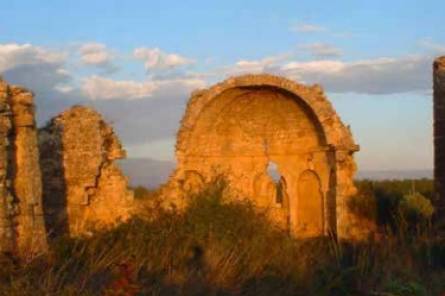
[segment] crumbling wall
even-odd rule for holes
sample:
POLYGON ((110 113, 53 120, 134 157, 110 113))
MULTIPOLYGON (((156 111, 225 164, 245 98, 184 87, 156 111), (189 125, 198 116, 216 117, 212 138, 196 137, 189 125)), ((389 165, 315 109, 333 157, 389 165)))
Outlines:
POLYGON ((348 199, 357 192, 352 181, 356 170, 352 154, 358 150, 349 130, 341 121, 319 86, 305 86, 281 77, 263 74, 234 77, 205 90, 195 92, 190 99, 178 134, 176 148, 177 168, 163 192, 165 199, 180 207, 187 203, 188 192, 196 190, 216 175, 223 175, 228 181, 232 196, 251 199, 258 207, 268 208, 273 220, 289 229, 298 236, 303 237, 323 235, 333 232, 344 238, 353 238, 362 236, 361 230, 357 229, 354 217, 348 209, 348 199), (274 180, 267 168, 276 164, 279 181, 274 180))
POLYGON ((12 190, 10 182, 10 177, 8 173, 8 168, 10 165, 10 143, 9 139, 12 128, 9 100, 10 96, 9 87, 4 81, 0 80, 0 251, 10 251, 14 249, 14 233, 12 223, 12 217, 14 216, 13 197, 11 192, 12 190))
POLYGON ((35 118, 34 119, 35 110, 32 93, 24 88, 8 85, 0 79, 0 204, 0 250, 5 251, 26 253, 30 254, 43 251, 47 247, 42 205, 42 189, 35 118))
POLYGON ((437 216, 444 220, 445 214, 445 56, 435 59, 433 66, 433 74, 434 96, 433 100, 434 108, 434 167, 435 189, 435 201, 434 199, 437 216))
POLYGON ((112 129, 97 112, 87 107, 75 106, 52 119, 47 126, 39 130, 39 139, 41 155, 40 159, 43 176, 43 187, 47 225, 51 233, 55 235, 68 232, 73 235, 85 233, 88 229, 97 227, 110 225, 129 217, 133 198, 132 192, 127 189, 127 180, 113 161, 125 157, 125 152, 112 129))

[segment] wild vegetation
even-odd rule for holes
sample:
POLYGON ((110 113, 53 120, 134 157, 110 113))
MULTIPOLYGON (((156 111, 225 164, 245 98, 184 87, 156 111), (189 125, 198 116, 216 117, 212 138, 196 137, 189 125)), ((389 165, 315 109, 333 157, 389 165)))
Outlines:
POLYGON ((430 201, 432 182, 428 180, 414 181, 357 182, 362 198, 350 205, 360 214, 376 218, 380 232, 379 237, 366 243, 356 243, 340 242, 333 237, 309 240, 297 240, 273 226, 267 221, 265 212, 258 212, 251 203, 230 201, 223 199, 224 182, 216 182, 197 196, 193 196, 191 204, 182 212, 163 210, 156 202, 156 194, 138 189, 138 200, 148 199, 147 206, 141 215, 110 231, 100 231, 89 237, 78 239, 61 238, 53 243, 49 254, 18 262, 11 256, 2 257, 0 273, 0 295, 404 295, 441 295, 445 290, 445 245, 440 236, 433 232, 430 224, 432 209, 430 201))

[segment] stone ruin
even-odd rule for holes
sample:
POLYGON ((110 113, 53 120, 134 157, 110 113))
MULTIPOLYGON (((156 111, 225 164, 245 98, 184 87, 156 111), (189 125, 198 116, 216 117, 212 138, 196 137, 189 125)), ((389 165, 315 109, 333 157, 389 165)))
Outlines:
POLYGON ((435 199, 434 201, 436 209, 436 217, 444 217, 445 213, 445 55, 436 59, 433 65, 433 94, 434 116, 433 114, 434 122, 434 168, 435 190, 435 199))
POLYGON ((344 238, 353 238, 361 235, 348 206, 348 200, 357 192, 353 182, 356 166, 352 154, 359 150, 353 139, 349 128, 344 125, 325 96, 320 86, 306 86, 281 77, 264 75, 249 75, 231 78, 208 89, 193 93, 189 102, 178 133, 176 148, 177 168, 162 193, 169 200, 174 196, 173 204, 181 206, 190 192, 195 191, 217 175, 222 175, 226 178, 233 196, 250 199, 259 207, 268 209, 274 221, 288 229, 298 237, 311 237, 335 233, 344 238))
POLYGON ((0 251, 7 252, 22 252, 29 250, 33 252, 41 252, 47 248, 42 201, 42 192, 41 173, 39 164, 37 134, 34 112, 33 94, 26 89, 16 86, 10 86, 0 79, 0 251))
POLYGON ((113 130, 96 111, 86 107, 74 106, 51 120, 47 125, 39 130, 40 160, 43 177, 43 198, 47 221, 47 227, 51 234, 66 233, 77 235, 84 233, 93 226, 105 226, 129 218, 133 197, 132 191, 128 190, 127 179, 114 161, 125 157, 125 153, 119 140, 113 130))
POLYGON ((128 189, 128 182, 114 161, 125 156, 125 152, 113 130, 94 110, 84 107, 76 106, 64 112, 50 121, 44 128, 37 130, 34 116, 35 112, 32 93, 24 88, 9 85, 0 78, 0 252, 8 252, 24 256, 45 251, 48 246, 48 239, 60 235, 79 235, 87 233, 90 229, 114 224, 129 217, 134 193, 128 189))
MULTIPOLYGON (((348 208, 348 203, 356 193, 353 180, 356 169, 353 154, 360 149, 355 143, 348 127, 343 124, 319 86, 305 86, 281 77, 263 74, 241 76, 228 79, 207 89, 194 92, 188 103, 178 134, 176 148, 177 168, 161 191, 166 203, 181 207, 187 204, 190 193, 195 193, 217 176, 223 175, 229 183, 229 196, 249 199, 258 207, 268 209, 272 220, 298 237, 312 237, 334 233, 345 239, 363 238, 368 231, 348 208)), ((25 89, 8 85, 0 79, 0 252, 43 251, 47 249, 47 238, 61 234, 79 235, 85 233, 91 225, 112 225, 131 216, 133 195, 127 188, 127 180, 113 161, 125 155, 118 138, 97 112, 85 107, 76 106, 62 113, 37 132, 34 116, 33 94, 25 89)), ((441 214, 445 209, 445 141, 444 135, 445 101, 445 56, 436 60, 434 64, 434 125, 436 206, 441 214)))

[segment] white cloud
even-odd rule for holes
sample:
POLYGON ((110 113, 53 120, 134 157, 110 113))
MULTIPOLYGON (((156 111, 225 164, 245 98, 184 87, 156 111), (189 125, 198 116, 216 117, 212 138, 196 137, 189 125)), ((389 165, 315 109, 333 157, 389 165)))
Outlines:
POLYGON ((171 69, 190 64, 194 62, 193 60, 186 58, 178 54, 172 53, 167 53, 162 51, 158 48, 136 48, 133 53, 133 56, 137 59, 144 61, 144 66, 146 70, 160 70, 171 69))
POLYGON ((53 51, 40 47, 29 44, 22 44, 10 43, 8 44, 0 44, 0 72, 4 72, 11 69, 24 65, 52 64, 62 64, 66 57, 66 53, 53 51))
POLYGON ((338 48, 332 45, 324 43, 313 43, 311 44, 301 45, 300 48, 309 51, 309 53, 313 56, 317 58, 321 58, 338 57, 342 55, 342 51, 338 48))
POLYGON ((424 92, 430 88, 431 66, 434 56, 426 55, 409 56, 393 58, 379 58, 348 62, 331 59, 321 59, 310 61, 302 61, 293 59, 288 55, 280 55, 257 60, 241 60, 231 66, 225 67, 213 72, 213 77, 220 80, 222 76, 230 76, 251 73, 268 73, 285 76, 298 82, 312 84, 316 83, 322 85, 328 92, 344 93, 381 94, 388 94, 410 92, 424 92))
POLYGON ((344 69, 346 65, 342 62, 338 61, 324 60, 318 60, 320 61, 298 62, 290 62, 282 66, 281 69, 286 73, 291 73, 296 74, 301 73, 302 75, 310 73, 314 73, 333 74, 338 73, 344 69))
POLYGON ((399 93, 417 91, 423 91, 430 88, 430 70, 432 61, 432 57, 426 56, 408 56, 399 58, 381 58, 352 62, 345 62, 329 60, 324 60, 308 62, 290 62, 280 66, 276 73, 284 75, 293 79, 308 83, 319 83, 329 91, 334 92, 350 92, 372 94, 384 94, 399 93))
POLYGON ((310 33, 327 31, 328 30, 324 27, 317 25, 305 23, 299 23, 299 24, 291 26, 290 30, 292 31, 304 33, 310 33))
POLYGON ((79 49, 80 56, 82 64, 101 66, 108 65, 111 63, 113 55, 107 48, 104 44, 98 43, 87 43, 82 45, 79 49))
POLYGON ((115 123, 116 130, 126 145, 135 145, 164 139, 168 137, 175 137, 179 123, 183 115, 187 101, 190 96, 191 91, 205 86, 204 80, 189 78, 181 78, 183 79, 159 80, 149 80, 149 82, 137 82, 140 84, 156 85, 156 89, 151 92, 151 97, 130 100, 124 97, 113 99, 100 99, 91 101, 94 106, 109 120, 115 123))
POLYGON ((42 47, 29 44, 24 44, 8 43, 6 44, 0 44, 0 73, 4 78, 12 83, 22 85, 37 92, 46 94, 54 90, 60 91, 60 85, 66 84, 71 78, 71 74, 65 69, 68 53, 63 51, 57 51, 42 47))
MULTIPOLYGON (((297 51, 259 59, 241 59, 232 65, 195 74, 188 74, 176 68, 192 62, 178 55, 165 53, 159 50, 139 49, 132 53, 147 64, 149 70, 168 70, 155 72, 144 80, 138 81, 131 78, 116 80, 101 76, 91 76, 81 79, 82 71, 76 72, 79 68, 69 68, 75 58, 78 63, 78 47, 69 55, 62 51, 56 51, 28 44, 0 44, 0 72, 11 83, 23 85, 33 90, 36 94, 39 122, 43 122, 69 106, 75 104, 91 104, 115 123, 117 129, 125 144, 134 145, 174 137, 188 98, 192 90, 205 87, 207 82, 215 82, 221 80, 222 76, 264 72, 282 75, 303 83, 319 83, 330 93, 388 94, 410 92, 424 93, 431 90, 431 66, 434 50, 420 56, 409 56, 389 58, 378 58, 359 61, 343 61, 331 58, 323 58, 310 61, 304 61, 296 57, 297 51)), ((100 64, 106 60, 99 53, 89 60, 90 64, 100 64)), ((90 46, 89 50, 101 51, 102 46, 90 46)), ((433 44, 429 44, 433 48, 441 48, 433 44)), ((112 53, 112 49, 104 49, 112 53)))
POLYGON ((84 79, 81 89, 86 96, 91 99, 96 100, 119 99, 130 100, 134 99, 138 99, 151 96, 156 87, 152 82, 140 82, 125 80, 118 81, 97 76, 91 76, 91 77, 84 79))
POLYGON ((98 76, 92 76, 83 80, 81 88, 85 96, 93 100, 110 100, 114 99, 121 100, 131 100, 147 98, 157 94, 167 92, 174 93, 178 88, 180 89, 193 90, 197 88, 201 88, 205 86, 205 82, 198 79, 182 79, 160 80, 133 81, 131 80, 114 80, 98 76))
POLYGON ((223 75, 224 76, 229 76, 245 74, 250 73, 254 74, 257 73, 271 72, 277 65, 289 59, 290 53, 285 53, 283 54, 276 55, 257 60, 245 60, 243 59, 236 62, 235 65, 227 66, 217 70, 212 74, 215 76, 223 75))
POLYGON ((444 54, 445 52, 445 44, 441 44, 433 41, 432 39, 428 38, 427 38, 419 41, 419 45, 427 49, 437 53, 444 54))
POLYGON ((73 92, 75 90, 73 86, 65 84, 59 84, 54 87, 54 91, 55 90, 62 93, 66 94, 67 93, 73 92))
POLYGON ((264 72, 267 67, 268 66, 274 64, 274 60, 267 58, 266 59, 258 60, 240 60, 236 62, 235 66, 227 68, 228 69, 227 74, 233 75, 245 73, 259 73, 264 72))

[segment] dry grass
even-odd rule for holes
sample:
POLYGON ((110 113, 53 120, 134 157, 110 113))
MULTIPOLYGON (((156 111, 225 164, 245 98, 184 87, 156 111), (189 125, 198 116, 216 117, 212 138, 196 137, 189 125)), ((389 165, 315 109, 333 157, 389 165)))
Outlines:
POLYGON ((185 212, 167 212, 158 207, 147 208, 146 216, 135 218, 111 231, 96 233, 92 238, 76 239, 61 239, 54 244, 50 253, 26 263, 13 261, 5 256, 0 263, 0 295, 405 295, 438 295, 445 290, 445 245, 430 237, 427 232, 413 235, 387 235, 383 240, 359 245, 339 242, 332 238, 303 241, 295 240, 269 224, 264 214, 258 213, 251 204, 224 201, 221 193, 224 187, 220 184, 215 184, 194 199, 185 212))

